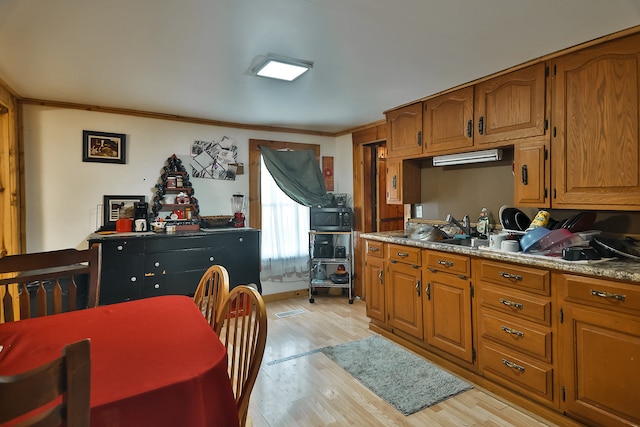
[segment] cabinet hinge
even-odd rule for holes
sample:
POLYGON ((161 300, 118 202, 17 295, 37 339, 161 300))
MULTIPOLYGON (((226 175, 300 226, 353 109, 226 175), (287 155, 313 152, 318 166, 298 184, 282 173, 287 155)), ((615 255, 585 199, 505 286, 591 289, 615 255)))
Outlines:
POLYGON ((544 151, 544 160, 548 160, 548 149, 545 148, 544 151))
POLYGON ((556 76, 557 72, 557 68, 555 63, 553 69, 553 75, 556 76))
POLYGON ((472 363, 476 361, 476 349, 474 348, 472 348, 472 363))
POLYGON ((549 75, 550 69, 549 71, 549 66, 545 66, 545 77, 548 77, 549 75))
POLYGON ((548 119, 545 119, 544 124, 544 130, 548 130, 549 126, 549 122, 548 119))
POLYGON ((562 401, 564 402, 566 401, 566 397, 565 386, 563 386, 561 387, 562 401))
POLYGON ((553 137, 555 138, 557 134, 557 129, 554 125, 553 132, 553 137))
POLYGON ((546 187, 544 190, 544 195, 543 199, 546 199, 548 196, 548 191, 546 187))
POLYGON ((555 200, 557 196, 556 192, 556 189, 554 187, 553 192, 553 197, 555 200))
POLYGON ((561 324, 563 323, 564 317, 563 309, 561 307, 560 309, 560 319, 559 319, 561 324))
POLYGON ((474 296, 475 290, 474 292, 474 287, 470 282, 470 295, 472 299, 474 296))

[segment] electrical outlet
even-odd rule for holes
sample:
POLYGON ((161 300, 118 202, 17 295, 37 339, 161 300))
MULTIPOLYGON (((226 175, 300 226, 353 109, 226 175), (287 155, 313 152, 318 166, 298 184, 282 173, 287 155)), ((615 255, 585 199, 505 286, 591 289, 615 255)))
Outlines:
POLYGON ((415 214, 416 218, 422 218, 423 213, 422 206, 420 205, 416 205, 415 208, 415 214))

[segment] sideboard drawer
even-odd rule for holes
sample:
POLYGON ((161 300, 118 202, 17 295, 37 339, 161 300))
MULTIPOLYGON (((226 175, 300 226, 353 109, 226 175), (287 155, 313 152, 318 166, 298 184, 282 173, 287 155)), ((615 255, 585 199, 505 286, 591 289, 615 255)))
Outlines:
POLYGON ((491 339, 516 350, 538 358, 549 363, 552 361, 552 349, 551 331, 547 328, 534 328, 523 322, 519 322, 513 319, 512 316, 495 314, 489 310, 483 310, 479 324, 479 332, 482 337, 491 339))
POLYGON ((366 240, 366 255, 379 258, 383 258, 384 256, 383 245, 385 245, 381 242, 376 241, 366 240))
POLYGON ((396 261, 410 264, 418 266, 422 265, 421 264, 421 249, 419 248, 401 245, 391 244, 387 244, 387 258, 392 262, 396 261))
POLYGON ((444 271, 469 277, 471 273, 470 258, 464 255, 458 255, 445 252, 429 251, 425 251, 425 263, 428 268, 440 271, 444 271))
POLYGON ((595 278, 586 277, 566 274, 558 275, 559 294, 566 301, 589 305, 619 312, 624 312, 637 315, 640 315, 640 286, 632 284, 628 284, 595 278))
POLYGON ((484 376, 494 380, 508 387, 522 392, 538 401, 549 404, 553 401, 553 370, 551 366, 542 363, 538 363, 519 354, 515 351, 484 341, 481 350, 482 357, 480 361, 481 368, 484 372, 484 376))
POLYGON ((502 285, 514 289, 519 289, 547 296, 550 296, 550 274, 548 271, 500 262, 485 260, 480 262, 480 270, 477 277, 486 282, 502 285))
POLYGON ((549 298, 544 298, 518 291, 507 289, 501 286, 494 286, 483 283, 479 289, 478 302, 483 306, 524 319, 529 320, 547 326, 551 326, 551 302, 549 298))

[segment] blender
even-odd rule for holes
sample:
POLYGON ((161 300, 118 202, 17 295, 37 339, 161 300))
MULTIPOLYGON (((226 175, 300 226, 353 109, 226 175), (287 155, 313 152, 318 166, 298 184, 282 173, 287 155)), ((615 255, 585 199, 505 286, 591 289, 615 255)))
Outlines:
POLYGON ((240 228, 245 226, 245 218, 244 214, 245 202, 243 194, 233 194, 231 201, 232 210, 234 214, 233 221, 234 227, 240 228))

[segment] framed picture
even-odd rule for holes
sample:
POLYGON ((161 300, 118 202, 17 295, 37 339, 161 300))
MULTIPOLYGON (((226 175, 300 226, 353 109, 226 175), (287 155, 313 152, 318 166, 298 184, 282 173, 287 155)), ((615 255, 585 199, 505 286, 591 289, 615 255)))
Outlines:
POLYGON ((126 164, 126 134, 91 131, 83 130, 83 162, 90 162, 115 163, 126 164))
POLYGON ((145 202, 145 196, 113 195, 104 195, 103 206, 104 217, 102 229, 106 230, 111 229, 115 230, 116 222, 120 217, 121 213, 125 216, 130 218, 134 218, 134 204, 137 202, 145 202))

